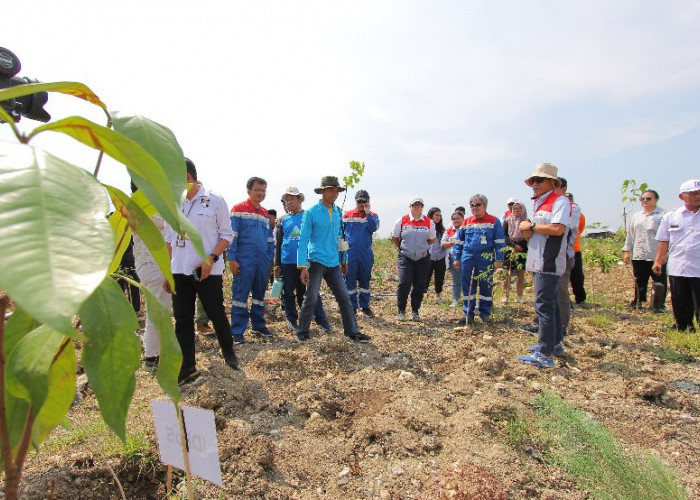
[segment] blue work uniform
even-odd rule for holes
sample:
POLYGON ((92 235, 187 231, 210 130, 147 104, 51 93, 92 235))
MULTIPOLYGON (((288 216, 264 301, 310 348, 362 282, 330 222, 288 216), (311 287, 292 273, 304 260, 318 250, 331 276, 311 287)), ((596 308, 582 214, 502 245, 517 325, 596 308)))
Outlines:
POLYGON ((494 261, 503 261, 503 252, 505 245, 504 235, 500 220, 490 214, 486 214, 479 219, 472 215, 465 220, 462 227, 458 230, 452 256, 452 261, 460 261, 463 298, 463 311, 467 317, 473 318, 475 314, 477 291, 478 285, 479 303, 479 316, 483 318, 490 318, 492 306, 493 268, 494 261))
POLYGON ((356 209, 345 213, 343 217, 346 239, 349 245, 348 256, 348 268, 345 281, 353 308, 356 312, 359 303, 361 309, 369 308, 370 296, 370 281, 374 260, 372 248, 372 235, 379 227, 379 218, 375 212, 361 212, 356 209))
POLYGON ((233 233, 233 240, 227 250, 228 260, 239 262, 239 273, 233 277, 232 288, 231 331, 235 339, 241 339, 248 324, 249 316, 254 330, 265 329, 264 308, 265 304, 264 299, 267 286, 270 267, 274 252, 274 240, 267 210, 261 206, 257 208, 248 200, 234 206, 231 211, 231 225, 233 233), (249 294, 253 295, 249 314, 247 303, 249 294))

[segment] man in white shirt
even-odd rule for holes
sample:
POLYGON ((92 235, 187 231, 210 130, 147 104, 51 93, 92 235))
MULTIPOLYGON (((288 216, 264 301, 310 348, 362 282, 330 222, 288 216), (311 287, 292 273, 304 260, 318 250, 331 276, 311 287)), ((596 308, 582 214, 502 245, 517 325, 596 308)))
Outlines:
MULTIPOLYGON (((195 166, 191 160, 186 159, 188 189, 182 208, 183 212, 199 231, 205 252, 208 256, 203 262, 185 235, 179 235, 169 228, 165 239, 171 255, 171 265, 175 286, 175 292, 172 300, 176 334, 183 356, 183 360, 178 379, 178 384, 182 385, 192 381, 199 377, 196 367, 195 356, 195 336, 194 329, 195 297, 199 296, 206 312, 213 324, 220 347, 226 364, 235 370, 239 365, 234 351, 229 322, 224 307, 222 274, 224 270, 224 261, 220 258, 233 238, 227 204, 222 197, 208 191, 197 183, 197 174, 195 166)), ((166 280, 163 284, 167 291, 172 292, 166 280)))
POLYGON ((668 263, 667 269, 669 277, 673 312, 676 322, 676 326, 679 331, 694 331, 693 318, 700 324, 700 215, 698 211, 700 207, 700 179, 691 179, 681 184, 679 198, 684 202, 684 206, 668 212, 662 218, 656 237, 659 242, 652 271, 657 274, 661 272, 663 264, 668 263))

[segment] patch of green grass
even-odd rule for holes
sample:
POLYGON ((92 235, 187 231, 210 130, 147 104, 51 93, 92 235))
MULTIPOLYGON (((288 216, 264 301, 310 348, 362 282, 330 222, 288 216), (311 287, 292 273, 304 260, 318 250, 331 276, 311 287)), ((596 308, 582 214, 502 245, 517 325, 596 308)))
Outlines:
POLYGON ((531 422, 517 413, 509 416, 506 426, 506 440, 507 444, 517 449, 523 448, 530 439, 531 434, 530 432, 531 422))
POLYGON ((670 330, 665 333, 665 341, 671 348, 686 350, 689 354, 691 358, 700 357, 700 334, 696 333, 689 333, 679 332, 676 330, 670 330))
POLYGON ((617 362, 604 362, 599 364, 598 364, 596 368, 601 371, 618 374, 624 377, 630 378, 636 376, 636 372, 625 364, 617 362))
POLYGON ((652 455, 625 451, 623 447, 605 427, 569 404, 552 392, 543 392, 536 400, 537 419, 535 423, 537 437, 546 443, 548 448, 545 455, 547 461, 562 468, 571 474, 582 489, 589 490, 594 498, 607 499, 685 499, 686 495, 682 487, 677 484, 673 470, 652 455))
POLYGON ((611 327, 615 323, 613 319, 608 315, 603 313, 599 313, 592 316, 586 319, 587 323, 595 327, 600 328, 604 328, 611 327))

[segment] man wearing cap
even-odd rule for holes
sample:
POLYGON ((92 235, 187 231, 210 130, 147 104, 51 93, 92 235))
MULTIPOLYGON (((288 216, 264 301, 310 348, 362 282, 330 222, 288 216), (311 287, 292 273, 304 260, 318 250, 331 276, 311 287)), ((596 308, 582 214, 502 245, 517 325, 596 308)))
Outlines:
MULTIPOLYGON (((288 328, 296 334, 299 332, 297 305, 301 308, 306 287, 301 281, 301 269, 297 267, 297 254, 304 211, 301 206, 306 197, 295 187, 288 187, 281 200, 287 213, 280 219, 275 229, 275 240, 276 244, 275 259, 275 276, 283 278, 283 299, 285 315, 288 323, 288 328)), ((331 332, 332 328, 326 317, 320 297, 319 298, 314 311, 315 323, 325 330, 331 332)))
MULTIPOLYGON (((213 324, 224 359, 228 366, 235 369, 238 365, 230 332, 230 325, 224 308, 223 279, 224 264, 220 256, 228 246, 232 237, 226 202, 223 198, 207 190, 197 183, 197 172, 194 164, 191 160, 185 159, 186 166, 188 190, 182 204, 183 214, 199 231, 204 249, 208 256, 203 262, 186 236, 178 234, 171 228, 167 228, 165 240, 171 256, 171 267, 176 292, 172 297, 173 313, 175 320, 175 331, 183 357, 178 379, 180 385, 188 383, 200 377, 196 368, 194 323, 195 305, 195 297, 199 296, 205 309, 213 324)), ((167 293, 173 293, 166 279, 162 284, 167 293)))
POLYGON ((353 308, 356 313, 358 304, 364 315, 371 318, 375 316, 370 307, 370 283, 371 273, 374 262, 374 256, 372 250, 372 235, 379 227, 379 219, 376 213, 370 211, 370 198, 367 190, 360 190, 355 194, 356 208, 345 213, 343 219, 346 239, 349 245, 348 254, 348 269, 345 279, 346 284, 353 308))
POLYGON ((552 355, 564 355, 562 318, 558 298, 558 289, 559 279, 566 267, 567 238, 565 233, 569 225, 570 202, 568 198, 554 192, 560 185, 557 166, 549 163, 539 163, 525 183, 532 188, 534 197, 534 207, 532 219, 520 222, 520 231, 528 241, 528 251, 526 265, 526 270, 532 272, 535 291, 535 309, 539 321, 538 332, 538 343, 529 347, 530 354, 517 357, 522 362, 540 367, 555 367, 552 355))
POLYGON ((244 333, 248 325, 249 317, 252 325, 252 333, 262 338, 273 338, 273 333, 267 328, 264 313, 266 288, 274 251, 274 240, 267 210, 260 205, 266 196, 267 181, 258 177, 251 177, 246 184, 248 199, 231 208, 230 221, 233 233, 233 240, 227 250, 230 270, 233 276, 232 287, 231 332, 235 343, 244 343, 244 333), (249 295, 253 295, 249 314, 247 304, 249 295))
POLYGON ((423 297, 430 265, 429 248, 436 238, 436 230, 433 220, 421 214, 425 203, 421 197, 413 197, 409 204, 410 213, 397 220, 391 234, 392 241, 399 248, 398 255, 398 267, 399 281, 397 293, 397 303, 398 313, 396 319, 400 321, 404 319, 409 293, 411 297, 412 319, 417 322, 420 318, 419 311, 423 297))
POLYGON ((661 273, 663 265, 668 262, 667 268, 670 285, 672 306, 677 329, 681 331, 695 331, 693 316, 700 326, 700 215, 697 211, 700 207, 700 179, 691 179, 681 184, 679 198, 683 201, 684 206, 668 212, 662 218, 656 237, 659 242, 652 271, 657 274, 661 273))
POLYGON ((336 176, 324 176, 321 182, 321 186, 315 189, 315 193, 323 195, 318 203, 304 212, 297 255, 297 264, 301 271, 300 279, 307 287, 299 318, 299 330, 297 336, 300 341, 308 340, 311 317, 319 297, 321 279, 324 278, 339 305, 345 335, 356 342, 366 342, 370 340, 369 336, 362 334, 359 330, 344 280, 343 275, 347 270, 347 242, 343 239, 342 228, 342 214, 340 208, 334 204, 340 192, 345 191, 340 185, 336 176))

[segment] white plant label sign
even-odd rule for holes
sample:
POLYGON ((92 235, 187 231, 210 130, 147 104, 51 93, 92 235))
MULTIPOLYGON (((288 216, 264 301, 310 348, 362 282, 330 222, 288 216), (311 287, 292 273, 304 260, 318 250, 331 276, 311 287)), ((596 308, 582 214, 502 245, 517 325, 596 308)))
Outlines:
MULTIPOLYGON (((221 486, 222 482, 214 415, 213 411, 181 405, 187 438, 190 472, 202 478, 221 486)), ((181 438, 175 405, 171 401, 151 400, 160 455, 163 462, 179 469, 185 468, 181 445, 181 438)))

